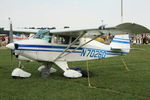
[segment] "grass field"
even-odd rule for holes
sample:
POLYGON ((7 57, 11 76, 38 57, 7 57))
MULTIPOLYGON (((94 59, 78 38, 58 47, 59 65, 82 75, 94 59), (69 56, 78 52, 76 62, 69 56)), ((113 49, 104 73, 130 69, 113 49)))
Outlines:
MULTIPOLYGON (((55 66, 54 67, 59 70, 57 72, 50 75, 50 77, 46 78, 41 78, 37 69, 40 65, 39 63, 33 62, 28 62, 30 63, 23 62, 25 66, 24 70, 28 72, 32 73, 32 77, 27 79, 12 79, 11 74, 12 70, 16 67, 18 63, 14 56, 11 66, 10 58, 10 54, 9 50, 0 50, 0 100, 150 100, 150 45, 136 45, 135 48, 142 48, 146 50, 142 51, 136 50, 130 52, 130 54, 126 56, 125 57, 129 70, 131 71, 126 71, 126 70, 121 60, 121 57, 109 58, 108 59, 96 60, 89 61, 89 67, 91 72, 94 73, 94 76, 90 78, 91 84, 97 88, 88 88, 88 83, 86 78, 73 79, 69 79, 62 76, 63 72, 55 66)), ((69 63, 70 68, 71 67, 81 67, 86 70, 86 61, 82 61, 84 62, 79 62, 69 63)))

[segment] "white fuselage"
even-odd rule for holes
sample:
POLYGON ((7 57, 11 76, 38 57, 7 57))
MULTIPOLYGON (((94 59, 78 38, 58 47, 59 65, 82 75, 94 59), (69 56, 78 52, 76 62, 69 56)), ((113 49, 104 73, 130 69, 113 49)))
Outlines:
MULTIPOLYGON (((18 45, 18 48, 15 49, 15 53, 17 53, 19 55, 23 56, 32 60, 40 61, 53 62, 68 46, 68 45, 63 44, 49 43, 41 39, 31 39, 27 40, 24 40, 16 42, 14 43, 18 45)), ((122 51, 123 52, 115 51, 111 50, 111 49, 110 45, 107 45, 99 42, 95 40, 92 41, 85 45, 81 48, 79 48, 72 53, 68 54, 68 55, 63 57, 57 60, 64 60, 68 62, 76 61, 87 60, 94 59, 98 59, 110 57, 116 56, 129 53, 128 52, 128 50, 122 51)), ((75 49, 80 45, 84 44, 85 43, 91 39, 89 38, 81 38, 80 40, 80 44, 78 45, 74 45, 67 50, 64 54, 64 55, 75 49)))

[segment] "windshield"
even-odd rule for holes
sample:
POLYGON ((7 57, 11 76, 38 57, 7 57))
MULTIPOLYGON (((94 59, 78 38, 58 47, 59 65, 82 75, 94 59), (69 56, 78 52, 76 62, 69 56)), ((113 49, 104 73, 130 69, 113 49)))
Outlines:
POLYGON ((37 39, 42 39, 48 42, 51 42, 52 36, 52 35, 49 30, 39 30, 35 36, 33 37, 37 39))

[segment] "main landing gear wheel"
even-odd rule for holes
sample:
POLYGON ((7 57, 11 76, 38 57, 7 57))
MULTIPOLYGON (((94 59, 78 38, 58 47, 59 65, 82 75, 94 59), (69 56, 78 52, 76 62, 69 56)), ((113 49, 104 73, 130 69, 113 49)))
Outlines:
POLYGON ((52 64, 53 63, 45 63, 45 64, 39 67, 38 70, 41 74, 41 77, 45 77, 45 78, 49 76, 51 74, 49 73, 53 73, 56 72, 56 68, 55 70, 52 66, 51 68, 52 64))
POLYGON ((32 75, 31 74, 25 71, 20 68, 15 68, 12 72, 11 76, 15 79, 19 79, 17 78, 21 79, 24 78, 28 78, 32 75))
POLYGON ((23 70, 22 68, 24 67, 21 63, 21 61, 19 61, 18 68, 15 68, 12 72, 11 76, 15 79, 20 79, 29 78, 31 75, 31 73, 29 73, 23 70))

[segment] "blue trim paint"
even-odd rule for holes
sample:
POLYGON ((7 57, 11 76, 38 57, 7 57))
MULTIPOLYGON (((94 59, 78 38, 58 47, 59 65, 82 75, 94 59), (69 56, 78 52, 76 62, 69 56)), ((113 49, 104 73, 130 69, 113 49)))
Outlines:
POLYGON ((130 42, 124 41, 112 40, 111 42, 121 43, 126 44, 130 44, 130 42))
MULTIPOLYGON (((14 49, 17 50, 30 51, 39 51, 52 52, 64 52, 64 50, 45 50, 33 49, 14 49)), ((82 53, 79 51, 75 51, 72 53, 82 53)), ((65 51, 69 53, 70 52, 72 51, 65 51)))
MULTIPOLYGON (((30 51, 38 51, 51 52, 63 52, 63 50, 44 50, 30 49, 14 49, 17 50, 30 51)), ((126 52, 116 52, 112 51, 108 51, 107 50, 106 55, 118 55, 129 54, 126 52)), ((75 51, 72 53, 82 53, 79 51, 75 51)), ((72 51, 65 51, 69 53, 70 52, 72 51)))
POLYGON ((119 38, 113 38, 115 39, 124 40, 128 40, 129 42, 129 39, 125 39, 119 38))
MULTIPOLYGON (((18 44, 19 47, 27 47, 40 48, 51 48, 62 49, 66 49, 68 47, 66 46, 61 46, 47 45, 30 45, 18 44)), ((76 47, 71 47, 68 49, 76 49, 76 47)), ((78 50, 82 50, 82 48, 78 48, 78 50)))
MULTIPOLYGON (((19 47, 25 47, 38 48, 52 48, 61 49, 65 49, 68 47, 66 46, 56 46, 42 45, 27 45, 19 44, 19 47)), ((91 49, 96 50, 105 51, 107 55, 117 55, 128 54, 128 52, 124 52, 114 51, 103 50, 92 48, 87 48, 85 49, 89 49, 93 50, 91 49)), ((51 52, 64 52, 64 50, 47 50, 41 49, 43 50, 37 49, 14 49, 17 50, 30 51, 38 51, 51 52)), ((75 51, 72 53, 81 53, 81 51, 75 51)), ((70 47, 70 49, 76 49, 76 47, 70 47)), ((77 50, 81 50, 85 48, 80 48, 77 50)), ((69 53, 72 51, 65 51, 69 53)), ((122 40, 121 42, 123 42, 122 40)))
MULTIPOLYGON (((100 51, 106 51, 108 53, 121 53, 128 54, 128 52, 124 52, 114 51, 102 50, 100 51)), ((91 49, 95 50, 99 50, 101 49, 90 48, 86 48, 86 49, 90 49, 93 50, 91 49)), ((85 48, 81 48, 84 49, 85 49, 85 48)))

